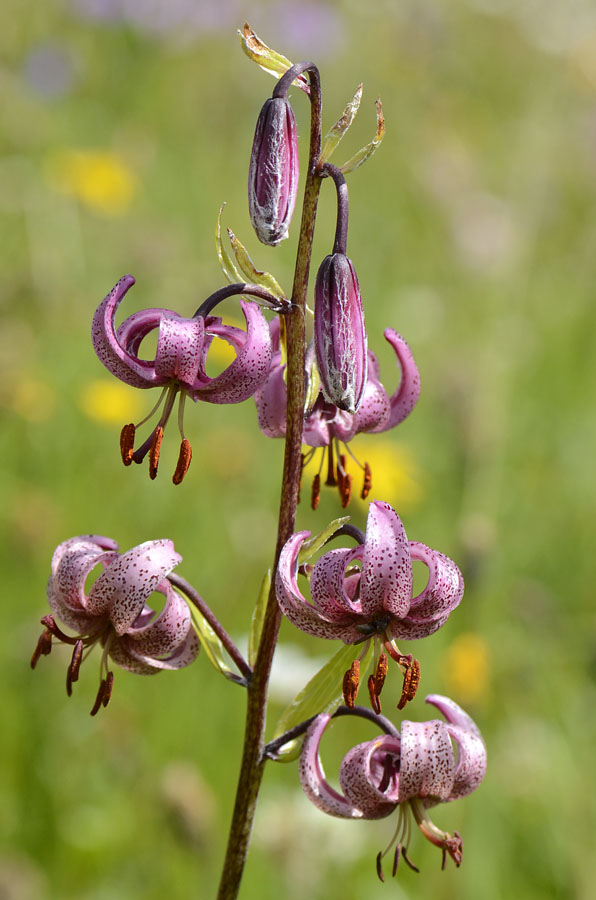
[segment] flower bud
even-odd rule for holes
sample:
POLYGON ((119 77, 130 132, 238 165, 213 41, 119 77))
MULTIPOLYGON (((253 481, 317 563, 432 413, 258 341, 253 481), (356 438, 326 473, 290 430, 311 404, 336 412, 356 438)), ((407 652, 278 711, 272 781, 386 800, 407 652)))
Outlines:
POLYGON ((327 256, 323 261, 318 271, 315 287, 314 336, 317 366, 320 374, 322 389, 326 399, 342 410, 355 414, 359 406, 367 379, 367 338, 358 280, 352 264, 345 254, 337 252, 327 256))
POLYGON ((299 162, 295 118, 289 101, 285 98, 275 97, 267 100, 262 109, 257 122, 249 169, 249 211, 252 224, 260 241, 272 247, 288 236, 288 230, 296 200, 299 171, 299 162))

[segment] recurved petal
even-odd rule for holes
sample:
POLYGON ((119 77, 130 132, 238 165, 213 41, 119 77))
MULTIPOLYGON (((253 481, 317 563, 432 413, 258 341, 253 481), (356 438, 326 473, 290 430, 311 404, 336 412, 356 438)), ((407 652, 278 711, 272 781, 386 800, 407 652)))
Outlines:
POLYGON ((380 423, 376 427, 368 429, 373 432, 381 432, 391 429, 403 421, 410 413, 416 404, 420 393, 420 378, 418 370, 409 347, 404 338, 392 329, 387 328, 384 333, 386 339, 394 349, 401 371, 401 379, 397 389, 390 399, 391 412, 388 420, 380 423))
POLYGON ((486 747, 480 732, 476 724, 455 702, 448 698, 440 695, 430 695, 425 698, 427 703, 433 704, 443 715, 447 721, 446 727, 451 738, 456 741, 458 749, 457 762, 452 790, 448 799, 453 800, 466 795, 475 790, 484 778, 487 763, 486 752, 486 747))
POLYGON ((190 318, 183 318, 175 314, 163 314, 160 321, 155 361, 155 372, 162 379, 176 379, 188 388, 192 387, 196 381, 201 361, 204 335, 205 331, 205 321, 202 317, 190 318))
POLYGON ((270 372, 264 384, 255 392, 254 397, 257 409, 259 429, 268 437, 273 438, 284 437, 286 432, 286 417, 287 395, 284 377, 285 366, 282 366, 280 354, 275 355, 270 372), (278 361, 275 366, 276 356, 278 361))
POLYGON ((348 643, 353 642, 361 636, 354 626, 331 622, 310 604, 303 596, 298 586, 297 579, 298 554, 303 543, 310 535, 309 531, 295 533, 286 543, 281 552, 276 575, 276 595, 281 610, 293 625, 311 635, 328 639, 338 639, 348 643))
POLYGON ((122 661, 117 660, 111 650, 110 653, 118 664, 130 671, 135 671, 141 674, 152 674, 153 671, 166 670, 176 670, 190 665, 197 657, 200 647, 199 641, 194 629, 191 628, 181 644, 170 654, 164 657, 156 657, 151 654, 140 653, 136 644, 127 633, 120 641, 123 651, 122 661), (139 668, 132 668, 136 664, 148 667, 152 672, 141 672, 139 668))
POLYGON ((132 276, 127 275, 120 279, 113 289, 104 299, 95 312, 92 324, 92 337, 94 348, 99 359, 110 372, 122 381, 135 387, 146 388, 160 383, 155 373, 152 363, 141 359, 128 352, 120 343, 115 331, 114 322, 116 310, 129 289, 136 281, 132 276))
POLYGON ((324 771, 319 753, 319 747, 322 736, 331 718, 328 714, 319 714, 309 726, 301 753, 299 767, 299 774, 302 787, 305 793, 314 805, 327 814, 342 818, 362 818, 362 812, 352 804, 343 796, 332 788, 326 780, 324 771))
POLYGON ((394 810, 398 801, 399 779, 398 775, 400 756, 400 740, 389 735, 357 745, 346 754, 340 768, 339 781, 346 798, 358 809, 366 819, 384 818, 394 810))
POLYGON ((437 631, 447 620, 449 616, 449 612, 427 617, 422 616, 418 617, 409 614, 402 618, 393 620, 390 624, 389 629, 392 637, 396 640, 413 640, 427 637, 437 631))
POLYGON ((345 624, 361 620, 361 609, 359 601, 352 601, 346 590, 346 567, 353 561, 362 557, 362 547, 357 547, 353 549, 334 549, 323 555, 316 563, 310 581, 310 588, 314 606, 329 620, 345 624))
POLYGON ((369 506, 360 585, 360 599, 364 616, 368 617, 376 613, 385 611, 399 618, 406 614, 410 606, 412 594, 412 569, 407 538, 402 522, 395 511, 389 504, 374 500, 369 506))
POLYGON ((453 788, 455 772, 455 760, 446 724, 438 719, 422 723, 404 720, 401 726, 401 757, 399 779, 399 803, 415 797, 443 801, 449 799, 453 788))
POLYGON ((104 569, 92 587, 87 600, 87 611, 95 615, 108 615, 117 634, 122 635, 129 629, 143 609, 146 600, 178 563, 183 559, 174 549, 173 541, 166 539, 159 539, 142 543, 123 554, 104 569))
POLYGON ((202 371, 193 388, 196 392, 197 399, 219 404, 241 402, 254 394, 257 388, 263 384, 270 370, 272 355, 271 337, 268 325, 258 305, 252 302, 241 301, 241 305, 247 324, 246 333, 236 328, 219 324, 207 326, 209 333, 222 338, 232 345, 238 351, 235 359, 223 372, 211 379, 202 371))
POLYGON ((142 341, 150 332, 159 327, 160 322, 163 315, 176 315, 175 312, 161 308, 149 308, 131 314, 118 328, 116 333, 118 342, 129 354, 138 357, 142 341))
POLYGON ((107 547, 117 547, 116 543, 106 538, 87 536, 92 539, 74 538, 58 546, 52 560, 52 572, 48 584, 48 599, 54 611, 65 608, 77 613, 81 612, 88 613, 85 595, 85 580, 93 568, 100 563, 108 563, 119 556, 113 549, 104 550, 98 541, 104 541, 107 547))
POLYGON ((64 555, 74 546, 80 543, 88 543, 97 545, 100 549, 105 550, 118 551, 119 548, 117 542, 107 537, 94 534, 87 534, 78 536, 68 539, 57 546, 52 557, 51 566, 51 573, 55 573, 64 555))
POLYGON ((464 591, 464 582, 460 571, 456 564, 448 557, 419 542, 409 542, 411 559, 423 562, 429 568, 429 576, 427 584, 424 590, 411 601, 410 614, 417 618, 428 618, 451 612, 461 601, 464 591))
POLYGON ((187 603, 172 587, 166 580, 156 589, 166 596, 166 602, 161 613, 150 621, 146 622, 147 617, 143 613, 138 617, 137 622, 128 629, 127 638, 129 645, 134 648, 135 652, 144 656, 162 657, 171 653, 184 642, 192 626, 191 614, 187 603), (143 624, 139 626, 139 619, 143 624))
MULTIPOLYGON (((371 376, 369 368, 369 375, 360 406, 353 418, 352 427, 352 433, 369 432, 376 432, 386 430, 391 414, 391 407, 389 398, 384 388, 376 379, 371 376)), ((373 356, 369 351, 369 360, 373 356)))

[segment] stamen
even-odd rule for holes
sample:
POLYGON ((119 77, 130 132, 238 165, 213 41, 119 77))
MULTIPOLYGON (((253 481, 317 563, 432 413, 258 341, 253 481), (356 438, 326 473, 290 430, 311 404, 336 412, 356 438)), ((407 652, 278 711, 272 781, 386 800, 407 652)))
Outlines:
POLYGON ((66 688, 67 694, 70 698, 72 694, 72 683, 78 681, 80 668, 83 655, 84 642, 80 638, 75 644, 70 664, 67 671, 66 688))
POLYGON ((355 705, 355 701, 358 693, 360 676, 360 659, 355 659, 344 675, 343 682, 343 695, 345 704, 348 708, 353 709, 355 705))
POLYGON ((335 476, 335 471, 333 451, 333 444, 331 441, 328 447, 328 469, 326 483, 325 481, 326 486, 336 486, 337 482, 335 476))
POLYGON ((400 710, 404 708, 408 702, 414 699, 420 682, 420 663, 416 658, 412 660, 405 672, 401 697, 397 707, 400 710))
POLYGON ((420 873, 419 869, 416 865, 412 863, 407 854, 406 849, 402 847, 401 851, 401 855, 408 866, 416 873, 420 873))
POLYGON ((384 684, 388 668, 388 663, 386 653, 381 653, 378 662, 374 675, 370 675, 368 681, 368 687, 371 706, 377 714, 381 714, 381 709, 380 694, 384 684))
POLYGON ((368 462, 364 462, 364 478, 363 485, 361 493, 361 499, 366 499, 372 487, 372 476, 370 467, 368 462))
POLYGON ((57 625, 52 615, 46 615, 40 620, 42 625, 44 625, 52 635, 56 637, 63 642, 71 645, 75 645, 78 639, 71 637, 63 632, 57 625))
POLYGON ((395 877, 397 873, 400 858, 401 850, 402 849, 400 844, 397 844, 395 850, 392 871, 392 877, 395 877))
POLYGON ((136 429, 134 423, 130 423, 123 426, 120 436, 120 448, 122 460, 124 465, 127 466, 131 465, 133 459, 135 434, 136 429))
POLYGON ((318 472, 314 477, 312 485, 311 496, 311 509, 316 510, 319 504, 320 498, 320 475, 318 472))
POLYGON ((375 691, 375 677, 371 674, 368 679, 367 686, 368 684, 369 697, 371 706, 376 714, 381 714, 381 705, 380 700, 378 696, 375 691))
POLYGON ((181 444, 177 465, 172 480, 175 485, 180 484, 185 476, 191 463, 192 453, 190 442, 185 437, 181 444))
POLYGON ((385 880, 384 875, 382 868, 382 855, 383 857, 382 851, 379 851, 376 858, 376 867, 377 875, 380 881, 384 883, 385 880))
POLYGON ((151 480, 155 479, 157 475, 159 459, 164 430, 163 425, 159 424, 154 430, 149 457, 149 476, 151 480))
POLYGON ((104 697, 108 688, 107 679, 102 679, 99 687, 95 702, 92 709, 90 713, 91 716, 95 716, 101 707, 103 703, 104 697))
POLYGON ((106 688, 103 697, 102 702, 103 708, 107 707, 112 695, 114 678, 114 675, 112 671, 108 671, 106 679, 106 688))
POLYGON ((30 662, 31 668, 34 670, 40 657, 49 655, 52 648, 52 632, 47 628, 40 636, 30 662))

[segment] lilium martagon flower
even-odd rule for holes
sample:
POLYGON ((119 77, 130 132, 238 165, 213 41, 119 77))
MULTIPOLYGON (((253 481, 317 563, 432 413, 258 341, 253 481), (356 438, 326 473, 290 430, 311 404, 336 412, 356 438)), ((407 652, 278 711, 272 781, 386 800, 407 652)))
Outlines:
POLYGON ((246 330, 223 324, 221 318, 209 314, 217 303, 234 294, 247 294, 257 297, 277 310, 281 307, 280 301, 258 285, 235 284, 224 287, 210 296, 191 319, 165 308, 150 308, 131 314, 117 329, 115 325, 116 310, 136 279, 128 274, 120 279, 96 310, 92 326, 92 340, 98 358, 109 371, 126 384, 143 389, 158 387, 161 391, 158 401, 143 421, 124 425, 120 440, 123 464, 141 463, 148 453, 150 479, 156 478, 164 429, 179 395, 178 422, 181 440, 179 458, 173 477, 174 484, 180 484, 188 470, 192 453, 183 425, 185 400, 187 396, 196 402, 200 400, 216 404, 239 403, 249 398, 268 376, 271 364, 272 348, 268 324, 258 305, 249 301, 242 301, 241 306, 246 322, 246 330), (224 339, 238 354, 230 365, 214 378, 206 375, 206 362, 213 338, 224 339), (136 430, 160 410, 159 420, 147 438, 138 448, 134 449, 136 430), (140 355, 143 339, 157 329, 157 346, 154 360, 147 360, 140 355))
POLYGON ((99 690, 90 714, 94 715, 110 701, 114 677, 109 660, 124 669, 140 675, 151 675, 160 671, 180 669, 193 662, 199 651, 199 642, 193 626, 188 605, 166 578, 182 559, 168 539, 147 541, 124 553, 119 553, 117 544, 109 538, 95 535, 85 535, 69 539, 58 546, 53 555, 47 593, 51 613, 40 620, 45 627, 32 657, 31 665, 34 669, 40 657, 51 652, 53 638, 73 648, 66 679, 67 695, 72 695, 72 684, 78 680, 81 664, 97 645, 101 648, 99 690), (147 602, 154 592, 164 595, 165 603, 161 612, 157 615, 147 602), (88 591, 85 582, 98 565, 104 567, 88 591), (58 620, 74 634, 68 634, 57 624, 58 620))
POLYGON ((387 848, 376 855, 377 874, 383 882, 382 858, 394 847, 393 876, 401 857, 414 871, 419 871, 408 857, 411 815, 425 837, 443 850, 443 869, 448 854, 459 868, 462 860, 463 842, 457 831, 451 834, 438 828, 429 818, 427 810, 440 803, 447 803, 467 795, 476 789, 486 773, 486 747, 476 723, 453 701, 441 695, 428 695, 425 700, 441 712, 446 721, 438 719, 420 723, 408 721, 401 722, 401 731, 381 736, 355 746, 344 757, 339 771, 340 793, 327 783, 319 752, 321 739, 331 719, 329 714, 319 714, 310 725, 302 748, 300 762, 300 780, 307 797, 321 810, 332 816, 355 819, 381 819, 398 810, 397 827, 387 848))
POLYGON ((359 687, 360 663, 371 640, 375 642, 376 669, 367 682, 372 709, 380 713, 380 694, 388 667, 387 654, 396 661, 404 676, 402 693, 398 705, 401 710, 415 695, 420 677, 420 664, 411 655, 400 652, 397 641, 418 639, 429 636, 444 624, 463 596, 464 584, 460 570, 449 557, 419 542, 409 541, 399 516, 389 504, 375 501, 370 503, 365 535, 353 526, 342 526, 335 535, 350 533, 359 542, 355 548, 329 550, 313 565, 300 565, 299 554, 311 532, 305 531, 294 534, 282 548, 276 575, 276 595, 281 610, 293 625, 311 635, 364 647, 345 674, 343 688, 345 704, 353 708, 359 687), (426 586, 417 596, 413 596, 413 565, 415 561, 423 562, 430 572, 426 586), (311 602, 304 597, 298 584, 298 573, 309 579, 311 602))
MULTIPOLYGON (((312 345, 306 375, 308 383, 307 395, 309 399, 304 420, 303 443, 312 448, 303 456, 303 467, 309 464, 317 452, 321 450, 319 469, 313 481, 310 505, 316 510, 319 502, 321 483, 321 471, 326 458, 325 486, 338 487, 343 508, 347 506, 351 496, 352 476, 347 470, 347 453, 353 458, 364 472, 361 499, 366 499, 372 487, 372 474, 369 464, 358 462, 348 445, 358 433, 381 433, 396 427, 411 413, 417 402, 420 392, 420 379, 418 370, 410 349, 404 338, 394 330, 387 328, 383 334, 394 352, 400 373, 400 381, 394 393, 389 395, 380 380, 380 368, 375 354, 369 349, 367 353, 366 380, 357 411, 351 412, 341 409, 327 399, 322 389, 317 367, 313 360, 312 345)), ((279 318, 275 317, 270 323, 273 352, 270 370, 265 382, 255 393, 259 428, 269 438, 285 437, 287 396, 285 377, 286 367, 282 352, 279 318)))

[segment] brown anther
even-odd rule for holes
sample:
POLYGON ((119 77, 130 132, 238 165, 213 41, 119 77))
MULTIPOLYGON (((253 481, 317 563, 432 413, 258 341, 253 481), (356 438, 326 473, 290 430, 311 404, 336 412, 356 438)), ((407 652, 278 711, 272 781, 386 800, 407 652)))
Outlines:
POLYGON ((403 847, 401 850, 401 856, 409 867, 415 872, 418 873, 420 872, 419 868, 415 865, 412 862, 409 858, 405 849, 403 847))
POLYGON ((370 467, 367 461, 364 464, 364 478, 363 485, 361 493, 361 499, 366 499, 372 487, 372 476, 370 467))
POLYGON ((106 686, 105 691, 103 695, 102 704, 104 708, 107 706, 111 698, 113 689, 114 675, 112 671, 108 671, 106 679, 106 686))
POLYGON ((314 477, 312 485, 311 498, 311 509, 316 510, 319 504, 320 498, 320 474, 317 473, 314 477))
POLYGON ((352 482, 352 476, 347 473, 343 476, 340 488, 341 505, 344 510, 348 506, 351 498, 352 482))
POLYGON ((107 681, 104 679, 102 679, 98 690, 95 702, 92 709, 90 713, 91 716, 95 716, 101 707, 107 690, 107 681))
POLYGON ((149 475, 151 480, 155 479, 157 474, 162 440, 164 431, 163 426, 159 425, 154 430, 149 456, 149 475))
POLYGON ((392 871, 392 877, 395 877, 397 873, 400 859, 401 851, 401 845, 397 844, 394 854, 393 866, 392 871))
POLYGON ((384 684, 388 669, 388 662, 386 654, 381 652, 374 677, 375 681, 375 691, 378 697, 380 694, 384 684))
POLYGON ((135 426, 132 422, 123 426, 120 436, 120 447, 123 464, 127 466, 131 465, 133 458, 135 434, 135 426))
POLYGON ((40 636, 30 662, 31 668, 34 670, 40 657, 49 655, 52 648, 52 632, 47 628, 40 636))
MULTIPOLYGON (((187 472, 191 463, 192 453, 190 442, 186 438, 182 440, 177 465, 172 480, 175 485, 177 485, 181 483, 187 472)), ((156 464, 156 471, 157 469, 157 462, 156 464)))
POLYGON ((382 868, 382 851, 379 851, 376 858, 376 869, 377 875, 380 881, 384 883, 385 879, 384 878, 384 874, 382 868))
POLYGON ((336 486, 337 482, 335 476, 335 471, 333 449, 333 445, 331 442, 328 447, 328 465, 327 478, 325 482, 326 486, 336 486))
POLYGON ((401 710, 405 707, 407 703, 414 699, 420 682, 420 662, 416 659, 412 659, 405 672, 401 696, 397 708, 401 710))
POLYGON ((381 705, 379 697, 375 690, 375 676, 371 674, 368 679, 368 687, 370 703, 372 708, 376 714, 381 714, 381 705))
POLYGON ((360 673, 360 659, 355 659, 344 675, 342 688, 345 705, 350 709, 354 708, 359 687, 360 673))
POLYGON ((84 645, 83 641, 80 638, 76 643, 74 647, 70 664, 67 671, 66 688, 68 697, 72 695, 72 683, 78 681, 81 662, 82 661, 84 645))

